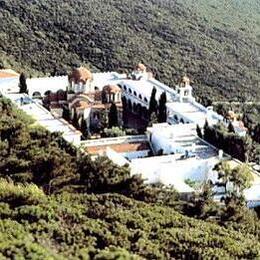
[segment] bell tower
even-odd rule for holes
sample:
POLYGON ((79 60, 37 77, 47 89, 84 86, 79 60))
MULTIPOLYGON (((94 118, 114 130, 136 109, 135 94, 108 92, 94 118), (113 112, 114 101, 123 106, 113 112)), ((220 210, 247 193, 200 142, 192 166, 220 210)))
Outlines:
POLYGON ((189 101, 193 99, 192 92, 192 86, 190 84, 190 79, 186 76, 184 76, 181 80, 179 84, 177 85, 176 89, 180 103, 181 102, 189 101))

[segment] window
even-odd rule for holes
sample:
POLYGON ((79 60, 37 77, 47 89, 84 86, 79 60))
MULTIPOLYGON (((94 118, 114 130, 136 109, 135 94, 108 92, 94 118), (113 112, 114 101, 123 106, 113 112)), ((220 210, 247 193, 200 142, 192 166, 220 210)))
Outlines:
POLYGON ((132 93, 132 91, 129 87, 128 91, 131 95, 132 93))
POLYGON ((189 91, 187 89, 184 93, 184 96, 188 96, 189 95, 189 91))
POLYGON ((127 88, 128 87, 124 86, 124 90, 127 90, 127 88))
POLYGON ((135 92, 134 90, 134 95, 137 96, 136 90, 135 92))
POLYGON ((148 102, 148 100, 145 96, 144 100, 147 104, 148 102))
POLYGON ((142 97, 140 93, 139 95, 139 99, 143 100, 142 99, 142 97))

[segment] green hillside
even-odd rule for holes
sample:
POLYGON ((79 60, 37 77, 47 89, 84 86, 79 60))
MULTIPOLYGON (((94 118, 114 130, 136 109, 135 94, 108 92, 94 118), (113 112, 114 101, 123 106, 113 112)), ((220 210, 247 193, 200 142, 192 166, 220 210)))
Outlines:
POLYGON ((232 99, 248 100, 260 98, 259 54, 260 46, 260 4, 258 0, 218 0, 200 0, 196 1, 192 0, 110 0, 106 1, 98 0, 66 0, 62 1, 54 0, 35 1, 27 0, 0 0, 0 37, 0 65, 6 67, 11 65, 18 69, 27 71, 29 75, 37 73, 63 73, 78 64, 87 64, 95 70, 118 70, 123 71, 131 69, 137 62, 142 61, 153 71, 157 78, 172 86, 176 83, 180 76, 186 73, 193 79, 196 87, 196 94, 201 97, 217 100, 225 98, 232 99))
POLYGON ((216 204, 205 190, 201 198, 183 201, 174 190, 145 185, 143 180, 137 176, 131 176, 128 166, 118 167, 105 157, 99 157, 95 161, 66 142, 56 133, 51 133, 36 125, 34 121, 12 105, 10 101, 0 97, 0 259, 127 259, 257 259, 260 255, 260 222, 256 215, 247 209, 241 199, 231 200, 223 206, 216 204))
POLYGON ((75 195, 67 193, 61 195, 47 196, 36 187, 32 185, 22 186, 15 186, 2 180, 0 184, 0 257, 12 259, 109 259, 215 259, 254 259, 259 256, 260 244, 253 235, 239 232, 199 220, 186 217, 167 207, 155 206, 129 199, 123 196, 110 194, 100 195, 75 195), (22 202, 17 205, 17 199, 22 202))

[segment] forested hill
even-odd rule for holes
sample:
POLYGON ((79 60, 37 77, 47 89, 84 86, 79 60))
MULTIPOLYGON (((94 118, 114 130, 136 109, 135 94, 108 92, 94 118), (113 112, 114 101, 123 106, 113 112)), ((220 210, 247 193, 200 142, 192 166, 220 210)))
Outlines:
POLYGON ((0 65, 5 67, 12 66, 20 70, 25 70, 31 73, 39 72, 48 73, 63 73, 75 65, 85 63, 97 70, 126 70, 132 68, 134 64, 141 61, 148 65, 159 79, 173 86, 181 75, 185 73, 192 77, 195 82, 197 95, 212 98, 216 100, 223 98, 260 99, 259 74, 259 64, 260 4, 258 0, 195 0, 62 0, 44 0, 40 1, 26 0, 0 0, 0 65))
POLYGON ((118 167, 106 158, 100 157, 93 161, 88 155, 82 154, 63 140, 59 134, 50 132, 40 127, 30 118, 11 104, 8 100, 0 97, 0 259, 92 259, 97 260, 130 259, 258 259, 260 255, 260 222, 256 215, 235 199, 220 207, 205 193, 203 198, 187 202, 181 201, 175 190, 147 186, 139 176, 131 176, 128 166, 118 167))

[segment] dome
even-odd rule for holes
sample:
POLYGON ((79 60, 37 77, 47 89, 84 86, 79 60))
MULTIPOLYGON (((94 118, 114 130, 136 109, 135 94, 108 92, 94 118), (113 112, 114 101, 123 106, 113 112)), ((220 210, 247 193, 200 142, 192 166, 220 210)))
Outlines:
POLYGON ((107 93, 117 93, 121 92, 121 90, 119 86, 115 85, 106 85, 103 89, 104 92, 107 93))
POLYGON ((72 107, 75 108, 81 109, 85 109, 90 107, 90 104, 89 103, 85 101, 79 100, 80 101, 76 101, 73 105, 72 107))
POLYGON ((146 66, 144 64, 140 63, 137 65, 137 70, 143 72, 147 71, 146 70, 146 66))
POLYGON ((91 72, 87 69, 83 67, 81 67, 79 68, 73 69, 72 73, 69 76, 69 81, 72 82, 77 83, 77 84, 81 82, 83 83, 87 83, 86 82, 93 79, 93 76, 91 72))

